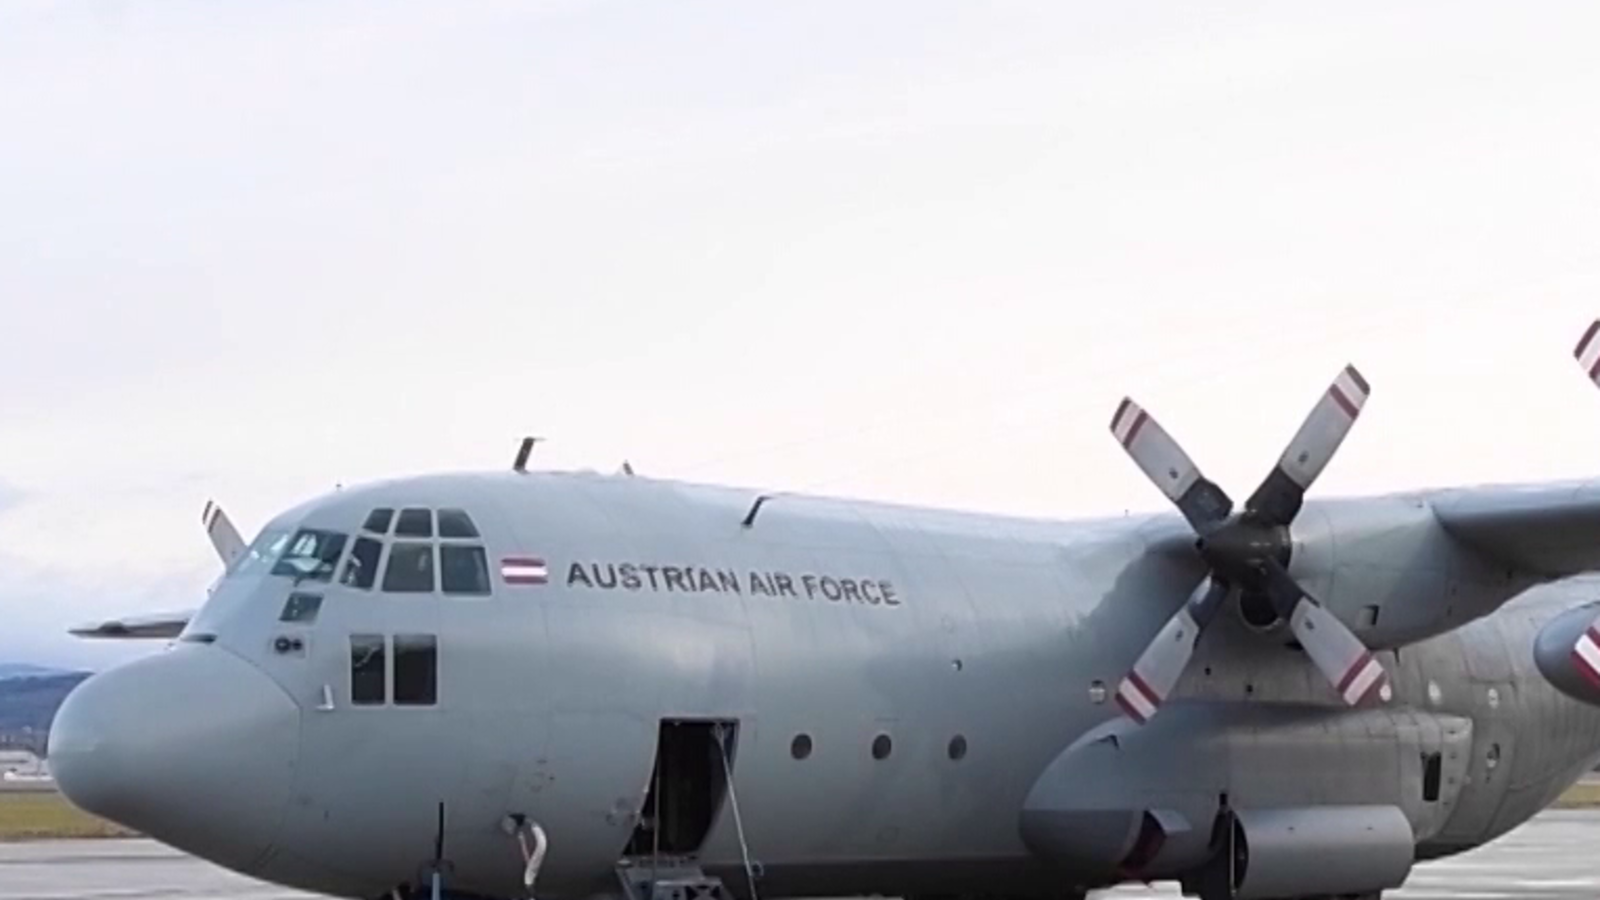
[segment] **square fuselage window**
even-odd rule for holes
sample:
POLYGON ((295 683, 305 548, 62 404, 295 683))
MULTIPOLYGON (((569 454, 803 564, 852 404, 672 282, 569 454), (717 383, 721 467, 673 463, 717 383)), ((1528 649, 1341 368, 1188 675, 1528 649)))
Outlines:
POLYGON ((418 706, 434 705, 437 701, 437 643, 434 635, 397 634, 394 639, 394 696, 396 704, 418 706))
POLYGON ((350 639, 351 690, 351 702, 355 705, 383 705, 387 700, 386 641, 383 635, 352 635, 350 639))

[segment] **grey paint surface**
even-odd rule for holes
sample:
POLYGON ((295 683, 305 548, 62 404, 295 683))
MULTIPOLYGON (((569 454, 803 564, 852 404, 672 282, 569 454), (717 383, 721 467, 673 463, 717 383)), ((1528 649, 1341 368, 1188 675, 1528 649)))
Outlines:
MULTIPOLYGON (((552 836, 539 895, 574 896, 614 887, 612 871, 643 802, 661 718, 718 718, 740 722, 734 780, 748 844, 767 896, 947 890, 1043 892, 1104 875, 1038 856, 1022 838, 1022 809, 1041 776, 1074 741, 1118 716, 1093 688, 1110 689, 1203 574, 1185 524, 1175 516, 1057 523, 778 495, 744 528, 755 493, 618 476, 497 473, 431 477, 343 490, 286 513, 265 530, 309 526, 355 533, 372 507, 465 507, 480 521, 491 560, 533 554, 549 562, 548 585, 496 588, 493 598, 400 597, 325 586, 322 616, 310 627, 277 622, 290 580, 246 575, 225 579, 173 649, 142 665, 99 675, 65 705, 51 746, 64 789, 87 807, 137 810, 128 823, 262 878, 352 896, 370 896, 413 878, 431 856, 439 802, 448 808, 445 840, 457 888, 501 897, 518 893, 521 858, 498 824, 509 813, 527 813, 552 836), (293 750, 271 751, 248 735, 279 713, 270 701, 236 709, 236 741, 198 730, 165 761, 137 752, 140 735, 179 732, 209 718, 203 692, 177 687, 139 723, 104 728, 118 703, 134 705, 152 685, 180 685, 220 653, 244 660, 298 706, 293 750), (439 635, 440 703, 431 708, 353 708, 348 701, 348 636, 361 633, 439 635), (731 572, 740 589, 679 590, 592 586, 624 563, 731 572), (286 764, 292 783, 234 828, 205 811, 209 797, 245 797, 237 781, 286 764), (820 576, 894 585, 853 601, 822 596, 820 576), (159 777, 119 785, 96 784, 93 774, 137 761, 159 777), (798 596, 769 596, 750 583, 750 572, 789 574, 798 596), (197 762, 236 753, 245 771, 213 772, 197 762), (792 760, 789 741, 804 732, 815 746, 808 760, 792 760), (287 633, 302 638, 304 652, 278 654, 272 640, 287 633), (893 738, 890 758, 875 761, 868 749, 879 733, 893 738), (946 750, 956 735, 970 748, 958 762, 946 750)), ((1153 721, 1172 735, 1150 752, 1170 768, 1184 766, 1201 742, 1233 744, 1208 775, 1257 806, 1279 807, 1383 801, 1406 809, 1425 857, 1465 850, 1507 831, 1537 812, 1600 756, 1600 712, 1555 692, 1536 670, 1532 649, 1541 625, 1600 590, 1588 577, 1540 583, 1551 560, 1526 533, 1500 557, 1485 555, 1507 520, 1490 492, 1450 494, 1449 532, 1426 496, 1309 503, 1296 523, 1292 573, 1382 656, 1395 690, 1379 712, 1348 713, 1283 632, 1255 634, 1227 609, 1203 639, 1173 701, 1196 711, 1192 723, 1153 721), (1390 766, 1387 778, 1367 778, 1368 760, 1340 734, 1371 733, 1358 717, 1377 714, 1394 733, 1457 747, 1448 799, 1420 803, 1420 767, 1405 762, 1404 743, 1366 740, 1390 766), (1260 743, 1310 712, 1326 720, 1319 739, 1260 743), (1470 722, 1470 737, 1442 738, 1446 723, 1470 722)), ((725 808, 700 853, 702 864, 738 890, 743 881, 738 835, 725 808)), ((1153 784, 1133 777, 1110 803, 1141 810, 1155 797, 1153 784)), ((1561 574, 1594 564, 1562 539, 1561 574)), ((1593 489, 1567 488, 1595 506, 1593 489)))
MULTIPOLYGON (((276 886, 237 874, 149 840, 92 840, 0 844, 0 900, 85 900, 108 896, 137 896, 146 900, 307 900, 321 896, 276 886)), ((1393 900, 1456 900, 1465 896, 1485 900, 1587 900, 1600 894, 1600 865, 1595 864, 1593 849, 1600 841, 1600 811, 1554 811, 1543 813, 1513 833, 1471 853, 1416 866, 1407 885, 1386 895, 1393 900)), ((1163 900, 1180 896, 1174 887, 1130 885, 1095 893, 1096 900, 1163 900)))

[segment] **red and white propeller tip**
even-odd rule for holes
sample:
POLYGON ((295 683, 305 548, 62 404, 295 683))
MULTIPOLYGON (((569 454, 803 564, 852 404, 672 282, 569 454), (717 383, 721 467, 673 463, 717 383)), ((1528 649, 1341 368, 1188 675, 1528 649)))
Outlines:
POLYGON ((1116 701, 1130 718, 1141 724, 1149 720, 1173 690, 1192 656, 1200 628, 1185 605, 1167 622, 1121 682, 1116 693, 1116 701))
POLYGON ((1139 467, 1170 501, 1177 502, 1200 477, 1199 469, 1181 447, 1152 416, 1130 398, 1124 398, 1112 420, 1111 431, 1139 467))
POLYGON ((1597 619, 1576 641, 1572 655, 1575 669, 1596 688, 1600 688, 1600 619, 1597 619))
POLYGON ((1362 411, 1371 392, 1369 385, 1354 366, 1346 366, 1325 392, 1289 444, 1280 460, 1280 467, 1300 487, 1308 489, 1329 463, 1362 411))
POLYGON ((1600 385, 1600 320, 1596 320, 1588 328, 1574 351, 1574 357, 1589 379, 1600 385))

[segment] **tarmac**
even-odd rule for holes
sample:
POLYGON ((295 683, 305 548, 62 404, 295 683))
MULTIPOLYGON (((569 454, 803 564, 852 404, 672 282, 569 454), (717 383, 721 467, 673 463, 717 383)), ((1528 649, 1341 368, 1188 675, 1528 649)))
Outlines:
MULTIPOLYGON (((0 900, 308 900, 316 895, 284 889, 240 876, 148 840, 108 839, 0 844, 0 900)), ((1600 897, 1600 810, 1550 811, 1494 843, 1467 854, 1418 866, 1404 888, 1385 894, 1386 900, 1588 900, 1600 897)), ((1175 887, 1150 888, 1131 886, 1099 893, 1096 900, 1136 900, 1179 897, 1175 887)))

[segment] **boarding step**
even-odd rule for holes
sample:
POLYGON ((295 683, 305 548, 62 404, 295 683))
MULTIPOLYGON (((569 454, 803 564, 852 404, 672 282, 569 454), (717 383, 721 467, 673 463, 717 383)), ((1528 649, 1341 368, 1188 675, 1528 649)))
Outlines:
POLYGON ((654 860, 646 858, 624 860, 617 866, 617 872, 626 900, 736 900, 719 879, 706 875, 697 865, 685 860, 654 860))

